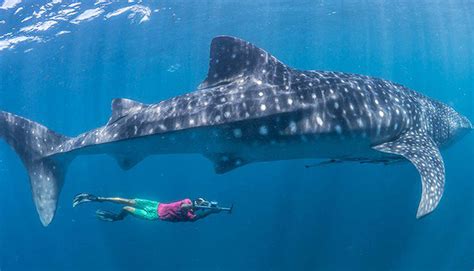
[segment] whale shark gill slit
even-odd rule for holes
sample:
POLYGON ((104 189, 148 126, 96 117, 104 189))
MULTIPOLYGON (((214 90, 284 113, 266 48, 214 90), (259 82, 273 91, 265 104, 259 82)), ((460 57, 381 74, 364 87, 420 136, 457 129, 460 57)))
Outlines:
POLYGON ((420 132, 409 131, 394 141, 384 143, 373 147, 375 149, 383 152, 400 155, 404 157, 414 164, 421 176, 422 186, 422 194, 417 213, 417 218, 420 218, 432 212, 437 206, 443 194, 445 182, 445 172, 444 163, 438 148, 430 137, 420 132))

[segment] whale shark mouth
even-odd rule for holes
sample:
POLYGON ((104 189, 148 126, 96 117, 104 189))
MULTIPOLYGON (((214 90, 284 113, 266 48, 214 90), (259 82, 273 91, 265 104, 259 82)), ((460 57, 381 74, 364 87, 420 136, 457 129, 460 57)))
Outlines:
POLYGON ((470 130, 473 130, 474 128, 473 124, 472 123, 466 116, 462 115, 458 115, 458 120, 457 118, 456 123, 451 124, 456 127, 452 127, 454 128, 470 130))
POLYGON ((474 127, 472 123, 467 117, 463 117, 464 123, 465 124, 464 128, 470 129, 473 130, 474 128, 474 127))

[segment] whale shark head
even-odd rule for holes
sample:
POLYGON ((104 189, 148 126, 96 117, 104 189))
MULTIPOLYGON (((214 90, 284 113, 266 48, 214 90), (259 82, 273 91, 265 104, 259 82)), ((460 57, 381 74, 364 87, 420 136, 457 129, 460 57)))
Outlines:
POLYGON ((461 129, 472 130, 474 129, 474 127, 468 118, 464 116, 460 115, 460 125, 461 129))
POLYGON ((462 115, 457 113, 456 115, 450 123, 449 132, 452 135, 453 139, 459 139, 464 136, 469 132, 474 129, 474 127, 468 118, 462 115))
POLYGON ((474 127, 470 121, 467 117, 459 113, 450 106, 437 102, 432 102, 431 104, 435 110, 427 110, 427 114, 431 124, 431 133, 432 139, 436 142, 439 147, 447 147, 457 142, 464 136, 472 130, 474 129, 474 127))

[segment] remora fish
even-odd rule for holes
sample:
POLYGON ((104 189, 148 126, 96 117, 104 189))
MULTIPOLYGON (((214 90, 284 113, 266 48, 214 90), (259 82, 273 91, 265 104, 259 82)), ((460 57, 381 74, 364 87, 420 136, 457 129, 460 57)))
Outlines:
POLYGON ((194 92, 149 105, 126 99, 116 99, 112 101, 112 116, 106 125, 73 138, 62 136, 37 123, 0 110, 0 135, 20 156, 28 171, 34 201, 42 223, 47 226, 53 218, 67 166, 75 156, 106 153, 115 157, 122 169, 129 169, 149 155, 169 153, 200 153, 214 162, 216 173, 223 173, 253 162, 306 158, 328 158, 332 161, 356 161, 372 163, 397 161, 406 159, 416 166, 421 176, 422 194, 417 214, 418 218, 434 211, 442 196, 445 180, 445 170, 439 148, 447 146, 473 128, 469 120, 447 105, 433 100, 401 85, 381 79, 360 75, 336 72, 296 70, 287 66, 268 53, 245 41, 232 37, 223 36, 213 39, 210 52, 210 63, 207 78, 194 92))

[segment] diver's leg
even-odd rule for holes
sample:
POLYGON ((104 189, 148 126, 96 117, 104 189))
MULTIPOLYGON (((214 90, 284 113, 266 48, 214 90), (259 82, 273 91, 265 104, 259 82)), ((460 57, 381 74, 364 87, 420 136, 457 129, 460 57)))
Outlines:
POLYGON ((129 214, 141 219, 150 220, 157 220, 159 217, 157 211, 157 205, 152 206, 144 206, 144 209, 138 208, 139 207, 124 206, 119 214, 118 214, 100 209, 96 211, 96 216, 101 220, 112 222, 122 220, 129 214))
POLYGON ((73 200, 73 207, 86 202, 111 202, 120 204, 131 205, 135 205, 135 201, 132 199, 128 199, 116 197, 100 197, 90 194, 82 193, 77 195, 76 195, 73 200))
POLYGON ((113 222, 117 221, 122 220, 129 214, 129 210, 126 209, 128 208, 132 208, 134 207, 125 206, 119 214, 114 213, 109 211, 98 209, 96 212, 96 214, 97 218, 104 221, 113 222))
POLYGON ((146 220, 155 220, 159 218, 157 213, 157 209, 156 208, 154 209, 147 208, 143 209, 129 206, 124 206, 122 212, 126 212, 138 218, 146 220))
POLYGON ((135 200, 131 199, 122 198, 118 197, 97 197, 97 201, 102 202, 110 202, 114 203, 127 205, 134 206, 135 204, 135 200))

